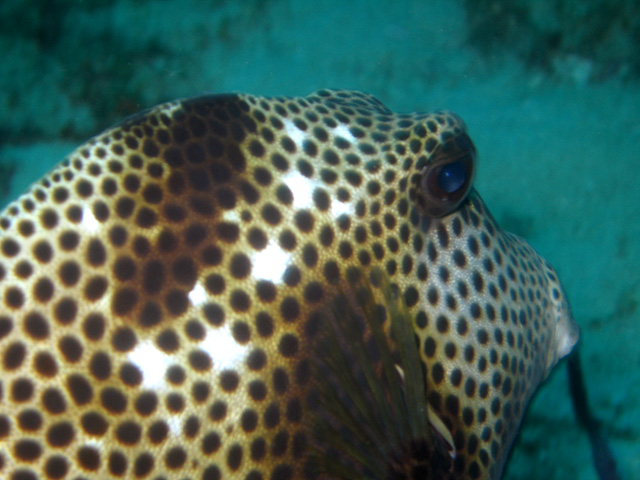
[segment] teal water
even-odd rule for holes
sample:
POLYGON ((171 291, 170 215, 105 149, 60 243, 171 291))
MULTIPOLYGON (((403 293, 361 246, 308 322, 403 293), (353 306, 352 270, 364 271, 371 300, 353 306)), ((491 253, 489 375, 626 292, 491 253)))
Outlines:
MULTIPOLYGON (((638 84, 640 7, 625 1, 462 2, 298 0, 252 1, 32 1, 5 0, 0 8, 0 196, 3 206, 76 146, 127 115, 160 102, 207 92, 243 91, 263 95, 304 95, 323 87, 362 90, 373 94, 394 111, 449 109, 458 112, 467 123, 481 158, 477 187, 502 227, 526 237, 560 272, 583 333, 581 351, 593 408, 604 424, 625 479, 640 479, 640 311, 640 188, 640 89, 638 84)), ((595 479, 587 439, 573 418, 567 390, 565 370, 559 367, 532 401, 504 479, 595 479)))

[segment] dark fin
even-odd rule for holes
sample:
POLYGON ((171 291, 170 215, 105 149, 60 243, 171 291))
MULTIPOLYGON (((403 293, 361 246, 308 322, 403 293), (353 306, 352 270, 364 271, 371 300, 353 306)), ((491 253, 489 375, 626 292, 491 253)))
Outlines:
POLYGON ((600 480, 622 480, 618 472, 614 456, 601 423, 592 413, 590 408, 579 355, 579 350, 577 349, 569 356, 567 364, 569 377, 570 389, 574 410, 578 421, 583 428, 587 431, 591 444, 593 461, 600 480))
POLYGON ((353 284, 331 302, 319 340, 313 350, 314 384, 310 398, 309 428, 312 432, 312 452, 307 470, 312 478, 400 480, 405 479, 447 479, 454 463, 444 444, 434 433, 428 421, 425 371, 421 361, 412 319, 386 279, 379 273, 373 273, 367 286, 363 281, 353 284), (374 285, 383 292, 384 306, 375 304, 374 285))

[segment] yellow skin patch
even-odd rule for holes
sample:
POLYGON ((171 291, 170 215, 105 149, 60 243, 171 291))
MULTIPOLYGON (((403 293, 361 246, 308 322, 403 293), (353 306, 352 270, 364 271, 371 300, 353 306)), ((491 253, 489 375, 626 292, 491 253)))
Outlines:
POLYGON ((451 113, 396 115, 374 98, 360 93, 324 90, 304 98, 266 98, 241 94, 202 97, 165 104, 131 118, 87 142, 0 214, 0 477, 13 480, 139 478, 283 480, 308 478, 304 469, 311 441, 305 420, 313 357, 308 356, 321 324, 323 308, 351 276, 376 268, 385 273, 406 308, 419 344, 431 423, 451 445, 453 460, 449 478, 499 478, 528 400, 556 362, 570 351, 579 336, 554 269, 520 238, 500 230, 472 185, 475 151, 461 120, 451 113), (451 169, 463 179, 453 186, 442 182, 451 169))

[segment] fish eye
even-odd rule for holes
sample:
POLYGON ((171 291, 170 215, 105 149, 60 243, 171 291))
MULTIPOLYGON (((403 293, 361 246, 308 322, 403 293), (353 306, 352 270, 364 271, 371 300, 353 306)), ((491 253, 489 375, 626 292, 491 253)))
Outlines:
POLYGON ((457 208, 467 196, 472 185, 474 170, 475 148, 466 134, 461 134, 449 140, 434 152, 430 161, 421 174, 420 203, 426 213, 432 216, 439 217, 449 214, 457 208))
POLYGON ((467 177, 467 170, 463 161, 459 160, 457 161, 443 165, 439 170, 438 175, 437 173, 439 187, 444 191, 451 194, 462 188, 467 177))

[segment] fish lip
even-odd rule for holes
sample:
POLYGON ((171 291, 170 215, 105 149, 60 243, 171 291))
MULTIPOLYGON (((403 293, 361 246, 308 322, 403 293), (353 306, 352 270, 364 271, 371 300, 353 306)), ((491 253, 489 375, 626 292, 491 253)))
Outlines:
POLYGON ((556 338, 559 339, 557 348, 558 352, 558 359, 562 358, 568 355, 578 343, 580 339, 580 329, 569 309, 568 316, 566 320, 558 322, 556 329, 556 338))
POLYGON ((546 366, 545 377, 556 364, 561 359, 570 354, 580 339, 580 329, 574 318, 564 289, 561 284, 552 282, 549 287, 549 297, 551 302, 550 309, 551 320, 555 323, 551 347, 548 351, 546 366), (558 289, 561 295, 554 295, 553 289, 558 289))

